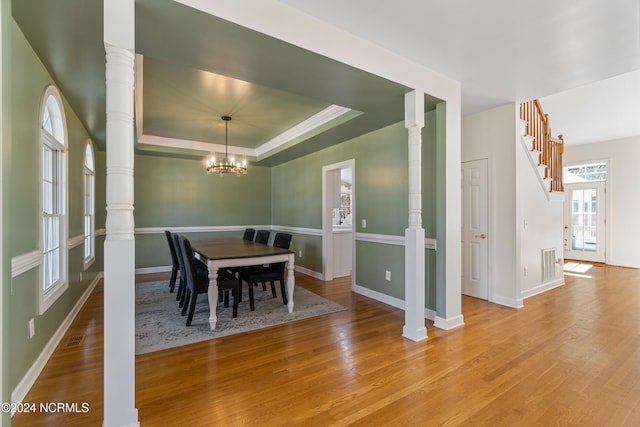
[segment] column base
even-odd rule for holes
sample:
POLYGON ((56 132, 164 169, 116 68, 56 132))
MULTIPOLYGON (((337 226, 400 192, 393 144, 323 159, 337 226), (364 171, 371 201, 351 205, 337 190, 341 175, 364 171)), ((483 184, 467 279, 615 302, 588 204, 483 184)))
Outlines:
POLYGON ((422 341, 428 338, 427 335, 427 329, 426 327, 415 330, 407 328, 406 324, 403 328, 403 333, 402 335, 403 337, 413 341, 416 342, 422 341))
POLYGON ((454 316, 450 318, 444 318, 436 316, 434 322, 434 326, 440 329, 447 330, 453 329, 464 325, 464 319, 463 315, 457 315, 459 316, 454 316))

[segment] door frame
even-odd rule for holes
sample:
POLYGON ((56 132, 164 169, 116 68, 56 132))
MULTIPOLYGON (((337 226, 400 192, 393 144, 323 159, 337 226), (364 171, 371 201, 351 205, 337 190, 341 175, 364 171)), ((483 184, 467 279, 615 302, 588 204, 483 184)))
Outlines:
MULTIPOLYGON (((588 262, 601 262, 608 263, 609 243, 609 221, 607 221, 608 215, 609 198, 607 192, 607 181, 596 181, 565 184, 565 201, 563 204, 563 226, 567 227, 566 222, 570 214, 568 211, 568 205, 570 201, 569 195, 573 189, 588 189, 603 186, 604 204, 599 202, 598 205, 602 210, 604 217, 601 224, 599 221, 598 227, 603 229, 604 233, 604 238, 601 242, 604 246, 603 251, 602 260, 598 259, 594 256, 590 257, 588 252, 580 251, 579 253, 587 255, 586 257, 579 257, 571 256, 574 251, 565 249, 563 244, 563 258, 572 259, 588 262)), ((565 238, 564 233, 566 229, 563 227, 563 239, 565 238)), ((571 240, 567 243, 571 248, 571 240)), ((571 227, 570 219, 568 226, 571 227)), ((568 239, 571 239, 570 234, 568 239)), ((607 176, 609 172, 607 169, 607 176)), ((576 253, 572 255, 578 255, 576 253)))
MULTIPOLYGON (((605 187, 605 238, 605 253, 604 260, 605 264, 610 264, 611 244, 611 224, 612 202, 613 196, 612 192, 614 176, 612 172, 612 163, 611 159, 603 158, 598 158, 592 159, 568 162, 563 164, 563 175, 564 173, 564 168, 600 163, 605 163, 607 171, 606 180, 604 181, 605 187)), ((565 197, 569 197, 566 194, 566 187, 573 184, 564 183, 565 189, 565 197)), ((565 213, 563 208, 563 222, 565 213)))
MULTIPOLYGON (((486 190, 487 198, 486 211, 487 223, 486 221, 488 239, 486 247, 486 272, 487 302, 495 302, 494 297, 493 274, 495 266, 493 264, 494 257, 493 256, 495 245, 494 233, 493 196, 493 163, 490 155, 475 157, 461 160, 461 171, 464 163, 480 161, 486 161, 486 190)), ((461 200, 461 210, 464 209, 464 200, 461 200)), ((461 262, 462 260, 462 252, 461 254, 461 262)), ((461 211, 461 216, 464 214, 461 211)), ((461 197, 463 195, 461 190, 461 197)))
POLYGON ((352 259, 352 290, 355 286, 355 262, 355 229, 356 225, 354 221, 356 217, 356 206, 355 199, 356 189, 355 166, 355 159, 352 159, 328 165, 322 167, 322 271, 323 281, 333 280, 334 276, 333 253, 333 235, 332 216, 329 207, 330 206, 328 198, 332 195, 327 186, 327 173, 349 167, 352 169, 352 235, 351 241, 352 259))

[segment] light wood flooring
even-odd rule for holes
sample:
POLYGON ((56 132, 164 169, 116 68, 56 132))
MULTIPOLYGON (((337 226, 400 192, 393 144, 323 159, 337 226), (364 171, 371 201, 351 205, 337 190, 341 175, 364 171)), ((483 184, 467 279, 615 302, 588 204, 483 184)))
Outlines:
MULTIPOLYGON (((428 322, 428 340, 417 343, 401 338, 404 312, 351 292, 349 278, 324 283, 303 275, 297 275, 297 284, 350 308, 346 311, 136 357, 136 405, 141 426, 385 426, 494 425, 640 426, 640 270, 595 265, 581 276, 566 276, 566 285, 526 300, 524 309, 512 309, 463 296, 464 327, 448 331, 437 330, 428 322)), ((100 283, 68 332, 68 338, 80 337, 80 344, 63 341, 24 401, 31 402, 89 402, 90 412, 75 414, 15 414, 12 426, 99 426, 102 422, 103 375, 102 366, 102 287, 100 283)))

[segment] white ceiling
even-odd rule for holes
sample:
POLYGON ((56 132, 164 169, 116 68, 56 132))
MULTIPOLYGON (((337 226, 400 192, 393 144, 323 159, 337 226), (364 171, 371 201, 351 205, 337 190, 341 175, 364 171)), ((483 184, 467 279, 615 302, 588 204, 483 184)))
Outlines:
POLYGON ((475 0, 399 0, 385 2, 325 0, 282 0, 282 2, 362 38, 370 41, 461 82, 463 115, 470 114, 506 103, 539 98, 543 100, 543 107, 550 115, 554 133, 563 133, 568 144, 583 143, 639 134, 640 74, 631 72, 640 70, 640 0, 539 0, 535 1, 475 0))
MULTIPOLYGON (((550 118, 554 135, 563 134, 568 144, 585 143, 640 134, 640 0, 396 0, 392 1, 338 0, 235 0, 136 0, 136 52, 145 56, 144 115, 138 118, 147 134, 176 140, 222 141, 221 114, 235 117, 229 126, 230 146, 237 143, 242 150, 250 143, 261 144, 290 128, 303 112, 296 103, 279 101, 305 98, 306 118, 315 104, 319 112, 325 105, 338 105, 365 113, 316 134, 310 132, 263 157, 264 164, 276 164, 401 120, 404 86, 273 38, 185 6, 180 3, 242 13, 250 8, 280 17, 280 13, 290 11, 312 17, 403 56, 409 60, 461 82, 463 116, 508 103, 539 98, 550 118), (212 73, 272 89, 266 100, 244 99, 221 86, 212 94, 212 73), (254 116, 249 107, 269 103, 270 115, 254 116)), ((81 8, 76 0, 12 0, 12 15, 99 147, 104 146, 104 56, 102 36, 102 0, 83 0, 81 8)), ((300 26, 301 35, 323 38, 314 29, 300 26)), ((262 97, 265 90, 249 91, 262 97)))
POLYGON ((565 133, 565 140, 568 145, 575 145, 630 137, 640 135, 640 70, 629 73, 583 86, 546 97, 540 99, 544 110, 549 116, 553 134, 565 133))

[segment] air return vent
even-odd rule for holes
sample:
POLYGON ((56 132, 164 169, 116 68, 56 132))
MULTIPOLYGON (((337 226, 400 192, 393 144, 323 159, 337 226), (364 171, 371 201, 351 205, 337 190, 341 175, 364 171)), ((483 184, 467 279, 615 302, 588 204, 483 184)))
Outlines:
POLYGON ((555 279, 556 270, 556 257, 555 248, 549 249, 542 249, 542 284, 547 283, 555 279))

